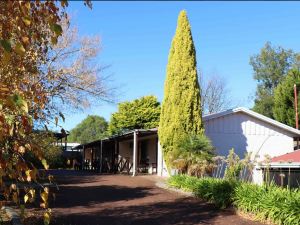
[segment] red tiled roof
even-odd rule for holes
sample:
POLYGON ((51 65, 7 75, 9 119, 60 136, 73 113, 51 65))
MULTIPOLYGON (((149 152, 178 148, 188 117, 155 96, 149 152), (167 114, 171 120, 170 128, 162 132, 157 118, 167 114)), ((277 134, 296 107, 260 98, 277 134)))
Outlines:
POLYGON ((297 151, 292 152, 279 156, 275 157, 271 159, 271 162, 300 162, 300 150, 295 150, 297 151))

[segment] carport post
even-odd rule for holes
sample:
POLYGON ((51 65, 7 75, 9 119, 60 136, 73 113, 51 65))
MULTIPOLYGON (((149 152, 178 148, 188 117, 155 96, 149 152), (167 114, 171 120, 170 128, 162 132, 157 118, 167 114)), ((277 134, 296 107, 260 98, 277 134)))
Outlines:
POLYGON ((135 130, 133 134, 133 175, 131 176, 136 176, 137 170, 137 158, 138 144, 138 140, 137 131, 135 130))
POLYGON ((82 166, 82 170, 85 170, 85 147, 83 144, 82 157, 82 163, 81 161, 82 165, 80 166, 82 166))
POLYGON ((99 172, 102 173, 102 162, 103 160, 102 156, 103 148, 103 143, 101 139, 100 150, 100 165, 99 172))

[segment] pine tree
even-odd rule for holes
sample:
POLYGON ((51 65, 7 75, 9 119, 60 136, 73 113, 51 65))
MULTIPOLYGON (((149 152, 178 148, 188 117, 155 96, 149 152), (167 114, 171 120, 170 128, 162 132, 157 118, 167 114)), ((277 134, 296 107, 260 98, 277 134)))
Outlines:
POLYGON ((162 147, 168 164, 168 160, 167 153, 171 151, 176 144, 176 141, 181 139, 185 135, 192 135, 203 134, 202 114, 199 83, 198 81, 196 63, 196 54, 192 36, 191 29, 186 12, 187 11, 181 11, 178 18, 178 22, 176 32, 172 42, 168 60, 166 80, 164 90, 164 95, 159 126, 159 135, 160 143, 162 147))

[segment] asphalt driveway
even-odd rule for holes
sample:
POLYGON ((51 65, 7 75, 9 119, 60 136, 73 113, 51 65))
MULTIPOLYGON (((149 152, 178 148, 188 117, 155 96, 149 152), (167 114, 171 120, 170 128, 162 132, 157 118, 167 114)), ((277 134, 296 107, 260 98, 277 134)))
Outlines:
POLYGON ((155 182, 151 177, 144 177, 142 176, 132 177, 124 175, 101 175, 93 174, 83 171, 55 171, 56 177, 60 185, 60 190, 56 196, 56 200, 52 207, 53 213, 52 224, 67 225, 135 225, 139 224, 146 225, 172 225, 216 224, 245 225, 260 225, 260 223, 249 221, 237 215, 231 210, 218 210, 212 205, 191 197, 187 197, 174 192, 156 187, 155 182))

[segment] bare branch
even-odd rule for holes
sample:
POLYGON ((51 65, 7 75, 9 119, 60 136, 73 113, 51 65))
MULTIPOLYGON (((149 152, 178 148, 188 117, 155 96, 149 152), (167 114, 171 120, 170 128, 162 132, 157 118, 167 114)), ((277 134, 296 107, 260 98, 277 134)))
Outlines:
POLYGON ((205 83, 204 79, 203 81, 203 76, 199 72, 200 76, 201 96, 202 107, 204 115, 205 114, 209 114, 219 112, 223 110, 229 109, 231 107, 232 103, 229 93, 229 91, 226 86, 226 82, 224 78, 216 74, 212 74, 205 83))
POLYGON ((110 87, 109 77, 103 75, 103 68, 97 64, 97 60, 100 50, 100 38, 97 36, 79 37, 77 27, 70 27, 68 18, 60 22, 63 29, 63 33, 56 44, 51 51, 49 51, 47 64, 43 70, 45 74, 43 78, 47 79, 52 87, 49 94, 52 98, 54 108, 62 103, 67 107, 74 109, 83 109, 90 106, 92 104, 98 104, 102 102, 113 102, 113 94, 114 88, 110 87))

